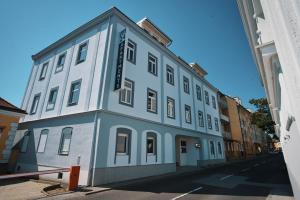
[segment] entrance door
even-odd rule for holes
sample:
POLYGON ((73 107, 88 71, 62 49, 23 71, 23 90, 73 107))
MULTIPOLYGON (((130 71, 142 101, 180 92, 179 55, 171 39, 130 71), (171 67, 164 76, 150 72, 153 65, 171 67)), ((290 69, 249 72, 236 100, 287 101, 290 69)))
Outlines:
POLYGON ((180 166, 184 166, 187 165, 187 141, 182 139, 180 141, 180 166))

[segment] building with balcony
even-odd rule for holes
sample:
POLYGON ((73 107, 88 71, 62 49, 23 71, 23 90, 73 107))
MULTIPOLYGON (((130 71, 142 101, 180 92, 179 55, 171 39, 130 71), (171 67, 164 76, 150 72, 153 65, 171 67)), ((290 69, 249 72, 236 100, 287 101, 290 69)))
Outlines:
POLYGON ((300 19, 299 15, 300 11, 299 1, 289 0, 280 1, 264 0, 265 1, 258 0, 254 1, 242 0, 238 0, 237 2, 243 24, 260 77, 264 86, 269 105, 271 111, 272 117, 276 124, 275 128, 277 136, 280 137, 281 145, 292 185, 295 199, 300 199, 300 161, 298 157, 300 137, 299 126, 300 128, 300 106, 298 105, 300 101, 300 59, 299 55, 300 49, 300 31, 299 27, 300 19))
MULTIPOLYGON (((68 167, 72 165, 81 165, 79 184, 85 185, 96 185, 161 174, 176 171, 177 166, 201 166, 225 161, 223 138, 220 130, 219 107, 217 103, 217 89, 205 79, 206 72, 198 63, 188 63, 167 48, 173 41, 151 21, 147 17, 136 23, 116 8, 112 8, 67 35, 36 54, 32 56, 33 64, 22 106, 29 114, 22 118, 19 130, 22 139, 19 146, 21 153, 16 167, 16 171, 30 171, 68 167)), ((64 175, 59 177, 55 175, 43 177, 53 179, 61 178, 64 180, 68 177, 64 175)))

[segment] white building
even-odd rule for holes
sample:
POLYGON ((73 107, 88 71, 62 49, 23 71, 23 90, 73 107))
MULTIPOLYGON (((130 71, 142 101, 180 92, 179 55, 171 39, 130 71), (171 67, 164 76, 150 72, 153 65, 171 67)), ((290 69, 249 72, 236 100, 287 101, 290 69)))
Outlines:
POLYGON ((287 166, 290 179, 293 189, 295 198, 300 200, 300 162, 298 153, 300 150, 300 134, 299 130, 300 124, 300 55, 300 5, 299 1, 289 0, 237 0, 238 5, 244 26, 257 67, 264 85, 273 119, 276 124, 276 133, 280 138, 284 156, 287 166))
MULTIPOLYGON (((30 113, 21 120, 19 133, 24 136, 20 143, 21 153, 16 169, 20 171, 28 171, 67 167, 77 164, 81 165, 80 184, 87 185, 95 185, 176 171, 176 164, 180 166, 197 166, 215 163, 224 162, 223 141, 219 128, 219 113, 216 101, 217 89, 205 80, 206 73, 197 63, 189 64, 169 50, 167 46, 171 44, 171 39, 148 19, 144 19, 136 24, 116 8, 112 8, 89 22, 80 27, 32 57, 34 62, 24 98, 21 107, 30 113)), ((49 178, 57 179, 56 175, 49 178)), ((64 174, 63 179, 68 178, 64 174)))

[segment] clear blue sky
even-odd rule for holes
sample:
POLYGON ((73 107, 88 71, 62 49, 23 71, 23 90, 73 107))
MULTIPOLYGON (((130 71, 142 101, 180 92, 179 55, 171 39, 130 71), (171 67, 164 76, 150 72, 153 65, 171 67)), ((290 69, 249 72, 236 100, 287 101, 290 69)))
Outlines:
POLYGON ((16 105, 20 106, 32 65, 31 56, 54 42, 70 32, 113 6, 117 7, 136 22, 147 16, 168 35, 174 40, 169 48, 188 62, 198 62, 208 73, 207 78, 212 84, 223 92, 231 96, 239 96, 246 107, 251 107, 248 102, 249 98, 265 97, 264 91, 259 79, 258 75, 244 31, 241 20, 235 0, 228 0, 224 1, 216 0, 154 0, 148 1, 134 0, 116 0, 112 1, 106 0, 31 0, 2 0, 0 8, 0 39, 1 43, 0 54, 0 66, 1 70, 0 87, 0 96, 16 105))

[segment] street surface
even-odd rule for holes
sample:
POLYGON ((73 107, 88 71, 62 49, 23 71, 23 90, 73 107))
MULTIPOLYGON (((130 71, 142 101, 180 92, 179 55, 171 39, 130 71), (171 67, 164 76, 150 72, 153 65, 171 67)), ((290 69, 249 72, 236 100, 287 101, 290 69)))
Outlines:
POLYGON ((132 200, 139 199, 152 199, 158 200, 162 199, 177 200, 197 200, 201 199, 206 200, 210 199, 241 200, 253 199, 258 200, 270 199, 269 194, 283 196, 278 199, 290 199, 292 193, 289 180, 284 161, 281 154, 277 154, 257 158, 257 159, 229 165, 213 169, 209 169, 201 172, 196 172, 183 175, 179 175, 171 177, 162 178, 158 180, 147 181, 120 187, 116 187, 109 191, 101 192, 78 198, 79 199, 87 199, 94 200, 98 199, 111 200, 123 200, 128 199, 132 200))

